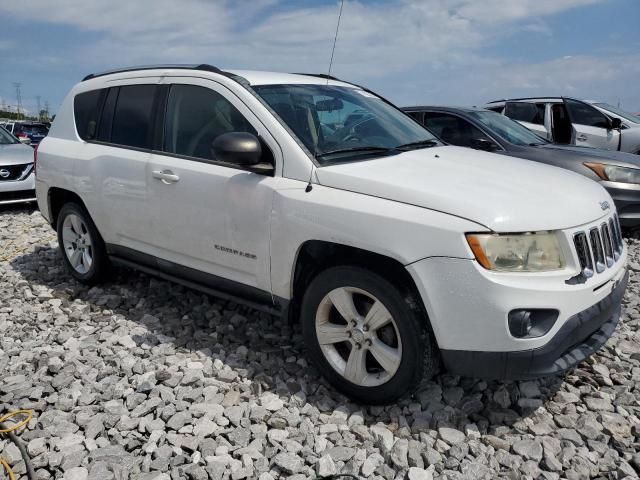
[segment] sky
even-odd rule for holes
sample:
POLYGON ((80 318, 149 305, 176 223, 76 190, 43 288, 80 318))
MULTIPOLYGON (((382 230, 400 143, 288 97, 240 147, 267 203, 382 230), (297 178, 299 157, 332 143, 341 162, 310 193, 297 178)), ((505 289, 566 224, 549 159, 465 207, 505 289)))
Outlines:
MULTIPOLYGON (((481 105, 492 100, 511 97, 563 95, 605 101, 637 113, 640 109, 640 0, 345 0, 332 70, 334 76, 369 87, 399 105, 481 105)), ((35 113, 37 95, 55 112, 70 88, 88 73, 126 66, 165 63, 207 63, 227 68, 319 73, 327 73, 339 10, 340 0, 88 0, 0 0, 0 105, 16 105, 14 82, 20 82, 24 107, 35 113)))

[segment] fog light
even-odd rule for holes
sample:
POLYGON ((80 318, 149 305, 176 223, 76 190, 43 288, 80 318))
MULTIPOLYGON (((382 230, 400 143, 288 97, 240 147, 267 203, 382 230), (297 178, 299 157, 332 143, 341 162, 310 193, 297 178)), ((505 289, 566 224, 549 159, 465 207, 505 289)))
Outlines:
POLYGON ((558 310, 548 309, 518 309, 510 312, 508 316, 508 323, 510 334, 517 338, 535 338, 545 335, 551 328, 557 319, 559 314, 558 310))

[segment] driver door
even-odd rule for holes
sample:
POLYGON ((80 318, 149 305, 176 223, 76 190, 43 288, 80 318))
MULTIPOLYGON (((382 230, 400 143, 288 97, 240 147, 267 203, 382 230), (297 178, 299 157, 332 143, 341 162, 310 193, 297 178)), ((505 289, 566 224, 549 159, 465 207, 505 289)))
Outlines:
POLYGON ((241 101, 225 87, 209 80, 169 78, 164 82, 167 87, 166 99, 160 107, 165 112, 161 139, 156 141, 156 147, 148 163, 147 179, 151 217, 151 229, 148 240, 161 268, 168 270, 175 269, 177 275, 231 293, 236 293, 239 286, 243 296, 255 296, 258 301, 270 300, 270 224, 275 178, 272 174, 253 173, 243 168, 216 160, 210 144, 221 134, 231 132, 250 132, 263 140, 263 161, 281 163, 281 154, 278 145, 265 128, 241 101))
POLYGON ((576 145, 609 150, 618 150, 619 142, 620 132, 611 128, 611 122, 604 114, 592 106, 586 103, 577 100, 565 98, 563 101, 571 121, 572 131, 572 143, 576 145))

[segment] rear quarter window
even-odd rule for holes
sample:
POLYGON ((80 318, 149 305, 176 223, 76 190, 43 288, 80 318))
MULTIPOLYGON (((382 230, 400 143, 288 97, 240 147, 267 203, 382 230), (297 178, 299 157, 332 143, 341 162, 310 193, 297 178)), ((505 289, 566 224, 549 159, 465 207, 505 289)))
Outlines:
POLYGON ((74 114, 76 129, 80 138, 86 141, 94 138, 98 115, 98 112, 102 90, 94 90, 76 95, 74 102, 74 114))

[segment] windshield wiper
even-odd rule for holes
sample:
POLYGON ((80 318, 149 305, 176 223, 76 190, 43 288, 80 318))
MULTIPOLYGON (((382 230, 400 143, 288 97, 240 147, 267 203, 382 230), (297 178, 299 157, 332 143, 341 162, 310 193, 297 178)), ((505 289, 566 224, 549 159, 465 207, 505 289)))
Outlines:
POLYGON ((338 154, 361 153, 373 153, 371 154, 380 153, 388 153, 393 152, 397 149, 387 147, 377 146, 360 146, 358 147, 353 147, 349 148, 332 150, 324 152, 320 152, 317 156, 320 157, 324 157, 338 154))
POLYGON ((438 141, 431 139, 427 140, 412 142, 397 146, 396 149, 403 150, 408 150, 422 148, 426 148, 433 147, 439 145, 438 141))

